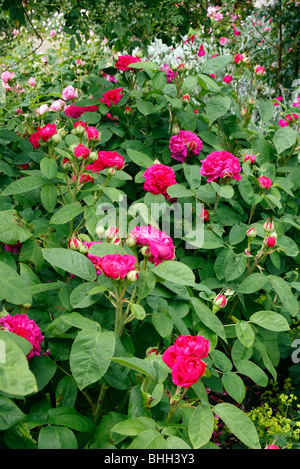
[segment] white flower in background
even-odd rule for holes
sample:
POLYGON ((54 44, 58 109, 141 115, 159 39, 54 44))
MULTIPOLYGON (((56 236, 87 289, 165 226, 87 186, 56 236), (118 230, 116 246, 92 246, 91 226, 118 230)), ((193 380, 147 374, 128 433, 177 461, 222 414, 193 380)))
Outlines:
POLYGON ((277 0, 256 0, 253 5, 256 8, 268 7, 273 6, 276 4, 277 0))

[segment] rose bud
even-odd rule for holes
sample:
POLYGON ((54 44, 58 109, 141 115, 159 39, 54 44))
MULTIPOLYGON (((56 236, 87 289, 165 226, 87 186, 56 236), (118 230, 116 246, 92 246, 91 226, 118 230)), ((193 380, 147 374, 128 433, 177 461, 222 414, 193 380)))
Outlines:
POLYGON ((110 167, 109 169, 108 167, 107 174, 111 176, 115 175, 116 171, 116 168, 114 167, 110 167))
POLYGON ((86 245, 82 245, 79 249, 79 252, 82 254, 86 254, 88 251, 88 247, 86 245))
POLYGON ((144 257, 151 257, 151 252, 149 248, 150 247, 145 246, 144 245, 140 251, 141 253, 144 257))
POLYGON ((255 238, 257 236, 257 232, 255 228, 250 228, 247 230, 247 234, 248 238, 255 238))
POLYGON ((272 235, 265 238, 264 243, 268 248, 271 248, 275 246, 276 244, 276 236, 273 236, 273 233, 272 235))
POLYGON ((129 235, 126 240, 125 242, 128 247, 132 247, 136 246, 136 238, 132 236, 129 235))
POLYGON ((275 228, 273 223, 271 222, 265 222, 264 226, 263 227, 264 231, 267 233, 271 233, 273 232, 275 228))
POLYGON ((131 283, 133 283, 137 281, 139 277, 139 275, 138 271, 134 270, 130 271, 127 275, 127 280, 131 283))
POLYGON ((89 154, 88 159, 93 162, 94 162, 98 160, 98 153, 95 151, 93 151, 89 154))
MULTIPOLYGON (((78 144, 74 149, 74 153, 75 157, 79 159, 79 160, 86 159, 87 159, 90 153, 90 149, 89 149, 83 145, 82 144, 78 144)), ((77 129, 79 127, 78 125, 77 129)))
POLYGON ((201 219, 204 219, 204 221, 209 221, 209 214, 208 210, 204 209, 202 209, 200 216, 201 219))
POLYGON ((188 103, 190 99, 190 98, 188 94, 187 94, 183 96, 182 95, 182 99, 183 103, 188 103))
POLYGON ((82 242, 79 239, 75 238, 71 238, 68 244, 69 248, 75 251, 79 251, 82 246, 82 242))
POLYGON ((216 296, 213 301, 213 313, 216 313, 220 309, 225 307, 227 303, 227 299, 224 295, 220 294, 216 296))
POLYGON ((98 238, 102 238, 104 236, 105 232, 105 230, 103 226, 101 225, 100 225, 96 227, 96 233, 98 237, 98 238))
POLYGON ((87 128, 85 132, 85 135, 88 140, 97 141, 99 141, 100 137, 99 131, 94 127, 91 126, 87 128))

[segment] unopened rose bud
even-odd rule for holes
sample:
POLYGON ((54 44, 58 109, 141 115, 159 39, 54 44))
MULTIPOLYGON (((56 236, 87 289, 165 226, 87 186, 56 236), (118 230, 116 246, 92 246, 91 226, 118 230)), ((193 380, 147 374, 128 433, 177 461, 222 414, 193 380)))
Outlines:
POLYGON ((182 99, 183 103, 188 103, 190 99, 190 98, 188 94, 187 94, 183 96, 182 95, 182 99))
POLYGON ((103 226, 100 225, 96 227, 96 234, 100 240, 104 235, 105 233, 105 230, 103 226))
POLYGON ((116 171, 116 168, 114 167, 110 167, 112 168, 108 168, 107 173, 107 174, 111 176, 115 175, 116 171))
POLYGON ((172 134, 175 135, 179 134, 180 130, 179 126, 176 124, 172 126, 172 134))
POLYGON ((217 295, 213 301, 213 307, 212 312, 215 313, 219 311, 219 309, 223 308, 225 307, 227 303, 227 299, 224 295, 220 294, 218 295, 217 295))
POLYGON ((140 251, 141 253, 144 257, 149 257, 151 256, 151 252, 149 248, 150 247, 145 246, 144 245, 140 251))
POLYGON ((134 270, 133 270, 129 272, 126 277, 127 277, 127 280, 131 283, 133 283, 137 281, 139 277, 139 275, 138 271, 134 270))
POLYGON ((98 160, 98 153, 94 151, 93 151, 89 154, 88 159, 93 162, 94 162, 98 160))
POLYGON ((83 246, 81 241, 75 237, 70 239, 68 245, 71 250, 79 251, 82 246, 83 246))
POLYGON ((138 50, 135 55, 137 56, 135 57, 142 58, 143 56, 143 52, 140 50, 138 50))
POLYGON ((61 135, 57 134, 53 135, 51 138, 51 142, 55 144, 55 145, 59 145, 57 144, 61 143, 62 139, 61 135))
POLYGON ((26 309, 30 309, 32 306, 32 304, 30 303, 27 303, 23 304, 23 307, 26 309))
POLYGON ((188 149, 193 150, 197 147, 197 146, 196 142, 192 141, 188 142, 187 145, 188 149))
POLYGON ((132 247, 136 246, 136 238, 129 235, 126 240, 125 243, 128 247, 132 247))
POLYGON ((204 209, 202 209, 200 216, 201 219, 204 219, 204 221, 209 221, 209 214, 208 210, 204 209))
POLYGON ((264 226, 263 227, 264 231, 267 233, 271 233, 273 232, 275 228, 273 223, 271 222, 265 222, 264 226))
POLYGON ((268 246, 266 247, 271 248, 275 246, 277 241, 276 238, 277 237, 272 235, 274 234, 271 235, 266 237, 264 241, 265 246, 268 246))
POLYGON ((255 238, 257 236, 257 232, 255 228, 251 228, 247 230, 247 237, 250 238, 255 238))
POLYGON ((82 254, 86 254, 88 251, 88 247, 86 245, 82 244, 83 245, 79 248, 79 252, 82 254))
POLYGON ((81 125, 77 125, 75 129, 73 130, 75 130, 75 134, 77 135, 81 135, 85 132, 85 128, 81 125))

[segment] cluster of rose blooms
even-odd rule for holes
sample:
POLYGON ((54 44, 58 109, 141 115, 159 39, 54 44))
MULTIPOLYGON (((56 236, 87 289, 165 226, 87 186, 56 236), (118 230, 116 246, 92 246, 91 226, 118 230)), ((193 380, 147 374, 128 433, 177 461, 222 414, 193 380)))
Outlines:
POLYGON ((173 384, 181 387, 188 388, 195 384, 204 375, 206 368, 206 363, 201 359, 208 357, 209 349, 209 341, 201 336, 193 336, 190 335, 186 336, 179 336, 174 343, 174 344, 167 348, 163 354, 162 359, 171 370, 173 384))
MULTIPOLYGON (((126 280, 130 282, 136 281, 139 277, 138 266, 138 257, 131 255, 123 255, 117 254, 107 255, 100 257, 89 252, 91 246, 103 242, 100 240, 90 242, 74 237, 69 240, 69 248, 82 253, 92 262, 95 267, 97 275, 103 274, 115 280, 126 280)), ((147 226, 137 226, 129 232, 124 244, 132 248, 139 248, 142 255, 146 260, 155 265, 158 265, 166 260, 173 260, 175 256, 175 249, 172 238, 158 228, 149 225, 147 226)), ((100 239, 105 234, 106 241, 115 244, 121 244, 122 242, 119 236, 118 228, 112 227, 107 229, 104 234, 103 228, 99 226, 96 231, 100 239)))

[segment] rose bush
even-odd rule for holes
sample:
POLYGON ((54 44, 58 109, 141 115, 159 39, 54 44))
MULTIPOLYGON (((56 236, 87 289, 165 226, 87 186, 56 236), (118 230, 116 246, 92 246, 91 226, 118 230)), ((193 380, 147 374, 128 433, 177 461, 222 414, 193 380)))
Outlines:
MULTIPOLYGON (((141 58, 100 45, 94 32, 67 51, 63 43, 43 55, 35 54, 19 68, 14 65, 16 57, 4 58, 5 108, 1 109, 0 150, 0 294, 2 305, 0 324, 0 446, 9 448, 174 449, 216 448, 223 442, 215 427, 222 422, 234 436, 237 448, 263 449, 266 442, 247 413, 250 390, 264 389, 279 378, 283 367, 299 389, 299 378, 292 361, 293 341, 299 334, 299 147, 299 115, 295 112, 295 92, 278 101, 278 92, 271 93, 267 65, 253 58, 253 47, 246 48, 237 18, 226 42, 224 30, 212 37, 207 32, 182 38, 181 49, 195 52, 163 67, 165 56, 156 61, 151 46, 141 58), (12 73, 19 88, 11 88, 12 73), (35 78, 34 86, 27 81, 31 76, 35 78), (289 123, 282 128, 281 116, 289 123)), ((208 10, 211 23, 221 22, 222 8, 208 10)), ((14 38, 23 47, 24 30, 14 38)))

